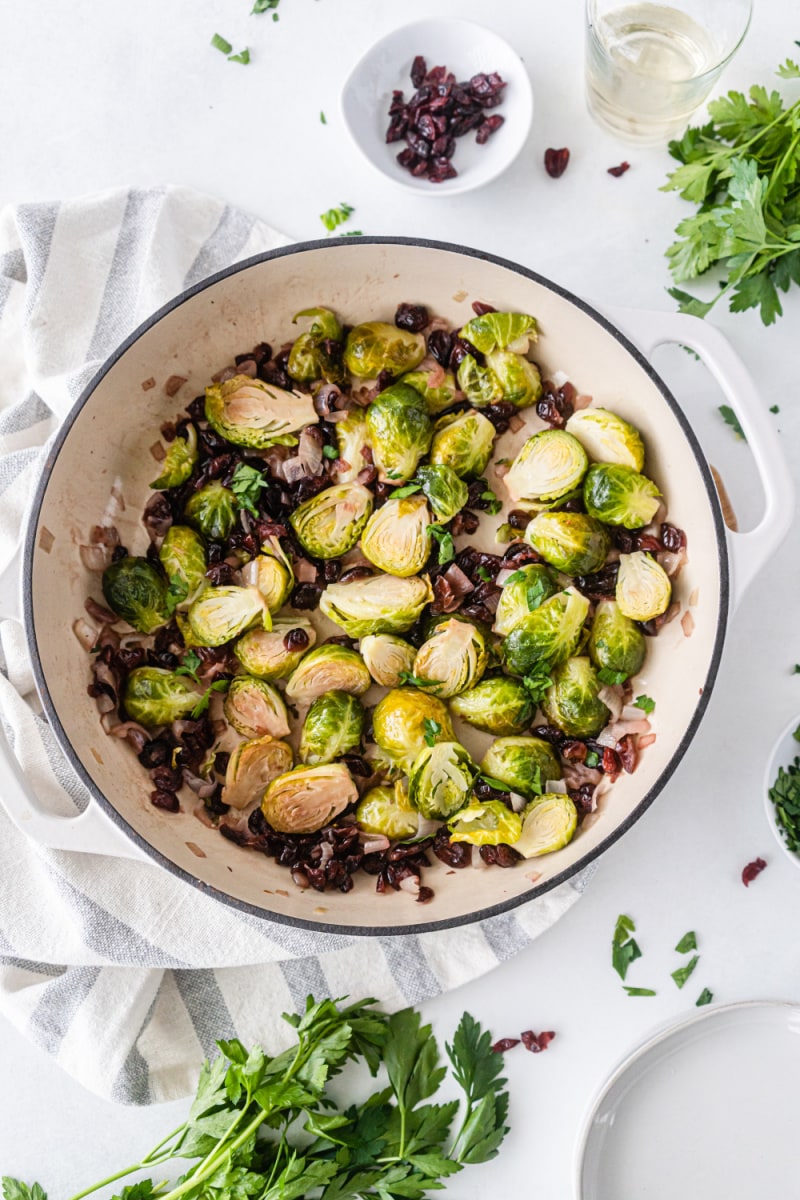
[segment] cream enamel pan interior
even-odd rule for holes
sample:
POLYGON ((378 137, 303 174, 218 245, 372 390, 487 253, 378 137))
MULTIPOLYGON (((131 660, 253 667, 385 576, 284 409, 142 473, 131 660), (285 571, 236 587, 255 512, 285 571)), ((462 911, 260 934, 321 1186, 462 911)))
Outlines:
MULTIPOLYGON (((543 893, 585 866, 637 819, 664 786, 697 729, 719 662, 728 605, 728 558, 720 512, 711 477, 685 417, 649 365, 616 330, 585 305, 548 282, 512 264, 452 246, 384 239, 351 239, 296 246, 251 260, 207 281, 158 313, 125 343, 79 401, 51 451, 34 503, 26 550, 26 624, 41 697, 60 742, 74 767, 111 818, 158 862, 220 898, 264 917, 338 931, 377 933, 418 931, 481 919, 543 893), (417 300, 458 326, 468 319, 474 299, 535 314, 542 330, 536 354, 547 375, 562 370, 579 389, 636 424, 647 445, 647 471, 666 492, 670 521, 687 530, 689 559, 675 587, 682 614, 649 643, 649 655, 639 683, 658 703, 652 722, 657 736, 632 776, 622 776, 567 848, 510 869, 471 869, 450 873, 439 863, 426 874, 436 898, 423 907, 401 892, 376 897, 373 878, 359 874, 349 895, 296 890, 287 871, 263 855, 234 846, 194 817, 191 803, 178 815, 162 813, 149 804, 150 780, 126 744, 102 732, 94 702, 87 696, 88 658, 70 629, 89 592, 100 598, 99 579, 83 569, 77 549, 104 510, 114 477, 121 476, 126 510, 117 521, 124 545, 143 554, 148 540, 139 519, 155 469, 150 451, 161 423, 202 391, 212 374, 260 341, 278 345, 296 336, 291 314, 316 304, 333 308, 344 322, 392 318, 398 301, 417 300), (166 397, 163 383, 174 374, 189 378, 177 398, 166 397)), ((501 438, 495 457, 511 453, 540 422, 529 410, 529 430, 501 438)), ((476 754, 491 740, 462 726, 464 740, 476 754)))

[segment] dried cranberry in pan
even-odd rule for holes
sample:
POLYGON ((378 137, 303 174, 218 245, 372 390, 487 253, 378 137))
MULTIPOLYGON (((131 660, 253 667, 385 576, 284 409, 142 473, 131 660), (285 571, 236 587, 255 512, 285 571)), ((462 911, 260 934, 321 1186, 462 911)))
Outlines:
POLYGON ((569 161, 570 153, 568 148, 557 149, 549 148, 545 150, 544 159, 545 168, 548 174, 553 178, 558 178, 563 174, 567 167, 569 161))
POLYGON ((397 327, 412 332, 420 332, 429 322, 429 315, 426 308, 422 305, 416 305, 408 303, 401 303, 398 307, 393 321, 397 327))

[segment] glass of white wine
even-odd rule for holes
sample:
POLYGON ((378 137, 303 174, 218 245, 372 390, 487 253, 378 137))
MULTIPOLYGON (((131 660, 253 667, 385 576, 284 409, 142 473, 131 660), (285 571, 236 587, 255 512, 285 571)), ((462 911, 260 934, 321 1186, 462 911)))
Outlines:
POLYGON ((587 0, 586 84, 588 108, 597 121, 624 139, 642 144, 655 144, 682 131, 694 110, 704 101, 729 60, 742 42, 750 22, 753 0, 643 0, 626 4, 618 0, 587 0))

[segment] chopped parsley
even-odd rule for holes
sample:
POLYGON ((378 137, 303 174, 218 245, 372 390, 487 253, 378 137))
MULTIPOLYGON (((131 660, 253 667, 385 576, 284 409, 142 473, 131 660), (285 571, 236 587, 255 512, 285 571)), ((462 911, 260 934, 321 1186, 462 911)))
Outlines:
POLYGON ((337 449, 329 445, 325 445, 323 448, 323 453, 324 457, 331 460, 335 460, 339 457, 337 449))
MULTIPOLYGON (((254 4, 250 15, 259 15, 278 8, 280 0, 254 0, 254 4)), ((273 16, 277 16, 276 12, 273 16)))
POLYGON ((622 914, 617 919, 612 941, 612 966, 624 982, 630 965, 641 956, 642 952, 632 935, 635 931, 635 924, 629 916, 622 914))
POLYGON ((794 853, 800 850, 800 757, 796 757, 788 768, 780 767, 773 786, 769 790, 768 795, 774 806, 777 823, 781 828, 787 848, 794 853))
POLYGON ((211 45, 218 50, 226 55, 231 53, 233 49, 233 45, 220 35, 215 33, 211 40, 211 45))
POLYGON ((320 111, 320 122, 324 125, 328 124, 327 123, 326 117, 324 111, 320 111))
POLYGON ((421 484, 412 480, 412 481, 398 488, 394 489, 391 494, 392 498, 401 499, 421 491, 421 484))
POLYGON ((601 760, 599 754, 595 751, 588 751, 585 760, 585 766, 589 768, 594 768, 598 766, 601 760))
POLYGON ((398 677, 400 685, 411 686, 419 688, 438 688, 444 681, 438 680, 425 679, 416 676, 412 673, 404 670, 400 672, 398 677))
POLYGON ((779 407, 776 403, 770 407, 769 411, 774 414, 778 414, 780 411, 779 407))
POLYGON ((492 788, 497 791, 505 793, 509 792, 509 788, 508 784, 494 777, 481 773, 480 775, 480 779, 492 788))
POLYGON ((699 1007, 707 1005, 711 1003, 713 999, 713 993, 708 988, 704 988, 696 1002, 696 1006, 699 1007))
POLYGON ((476 572, 478 576, 483 582, 490 583, 492 582, 492 577, 488 570, 483 566, 479 566, 476 572))
POLYGON ((227 679, 222 679, 212 682, 206 691, 192 710, 192 719, 197 719, 208 709, 211 699, 212 693, 227 690, 231 681, 227 679))
POLYGON ((424 739, 428 747, 432 747, 436 744, 438 736, 442 733, 442 725, 432 718, 426 717, 423 722, 424 739))
POLYGON ((648 988, 634 987, 623 985, 623 989, 628 996, 632 996, 651 997, 657 994, 655 990, 648 988))
POLYGON ((189 649, 183 656, 180 666, 175 669, 175 675, 187 675, 199 684, 200 682, 197 670, 202 661, 194 649, 189 649))
POLYGON ((649 697, 645 695, 639 695, 634 702, 634 706, 640 708, 646 715, 650 715, 654 710, 656 706, 654 701, 649 697))
POLYGON ((228 56, 228 61, 239 63, 243 65, 248 65, 250 62, 250 51, 247 47, 238 53, 228 56))
POLYGON ((731 407, 727 405, 721 405, 718 409, 724 421, 733 431, 738 438, 745 441, 747 440, 744 433, 737 416, 731 407))
POLYGON ((244 509, 257 518, 260 514, 256 506, 260 498, 261 491, 268 486, 268 481, 263 472, 241 461, 237 466, 231 481, 231 489, 235 497, 240 509, 244 509))
POLYGON ((429 535, 438 543, 438 565, 445 565, 454 560, 455 556, 455 547, 452 535, 449 530, 442 526, 437 524, 431 524, 428 528, 429 535))
POLYGON ((169 579, 169 583, 166 596, 166 611, 169 616, 172 616, 178 607, 188 596, 188 586, 186 582, 177 575, 171 575, 169 579))
POLYGON ((699 955, 694 955, 690 961, 684 966, 677 969, 670 974, 679 989, 681 990, 695 969, 699 960, 699 955))
POLYGON ((597 674, 600 681, 604 684, 611 686, 619 685, 624 683, 628 677, 626 673, 621 671, 614 671, 609 668, 601 668, 597 674))
POLYGON ((346 222, 355 210, 352 206, 342 202, 339 207, 331 208, 320 215, 320 219, 328 232, 332 232, 339 226, 346 222))
POLYGON ((675 947, 675 951, 679 953, 684 954, 697 949, 697 944, 696 933, 693 931, 688 931, 680 940, 675 947))
POLYGON ((537 703, 543 698, 553 681, 550 674, 551 668, 550 664, 543 660, 535 664, 529 673, 523 678, 523 683, 530 696, 532 702, 537 703))

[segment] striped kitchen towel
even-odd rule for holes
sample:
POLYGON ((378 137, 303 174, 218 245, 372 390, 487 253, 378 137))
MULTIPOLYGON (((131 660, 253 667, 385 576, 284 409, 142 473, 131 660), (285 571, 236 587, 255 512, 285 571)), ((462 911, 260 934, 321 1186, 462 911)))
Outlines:
MULTIPOLYGON (((418 1002, 469 981, 521 950, 570 908, 586 883, 586 874, 515 911, 475 926, 400 938, 356 938, 312 933, 264 921, 224 906, 152 864, 43 849, 21 833, 0 806, 0 1011, 88 1088, 106 1098, 141 1104, 175 1098, 192 1091, 201 1059, 214 1052, 214 1039, 235 1037, 277 1045, 286 1037, 279 1013, 301 1006, 305 995, 361 994, 366 987, 391 1009, 418 1002)), ((23 205, 0 212, 0 574, 18 552, 24 511, 46 443, 105 359, 137 324, 184 288, 234 262, 288 240, 257 219, 181 187, 115 191, 67 202, 23 205)), ((38 704, 22 628, 15 619, 0 620, 0 711, 7 738, 41 807, 72 816, 90 802, 88 794, 61 754, 38 704)))

